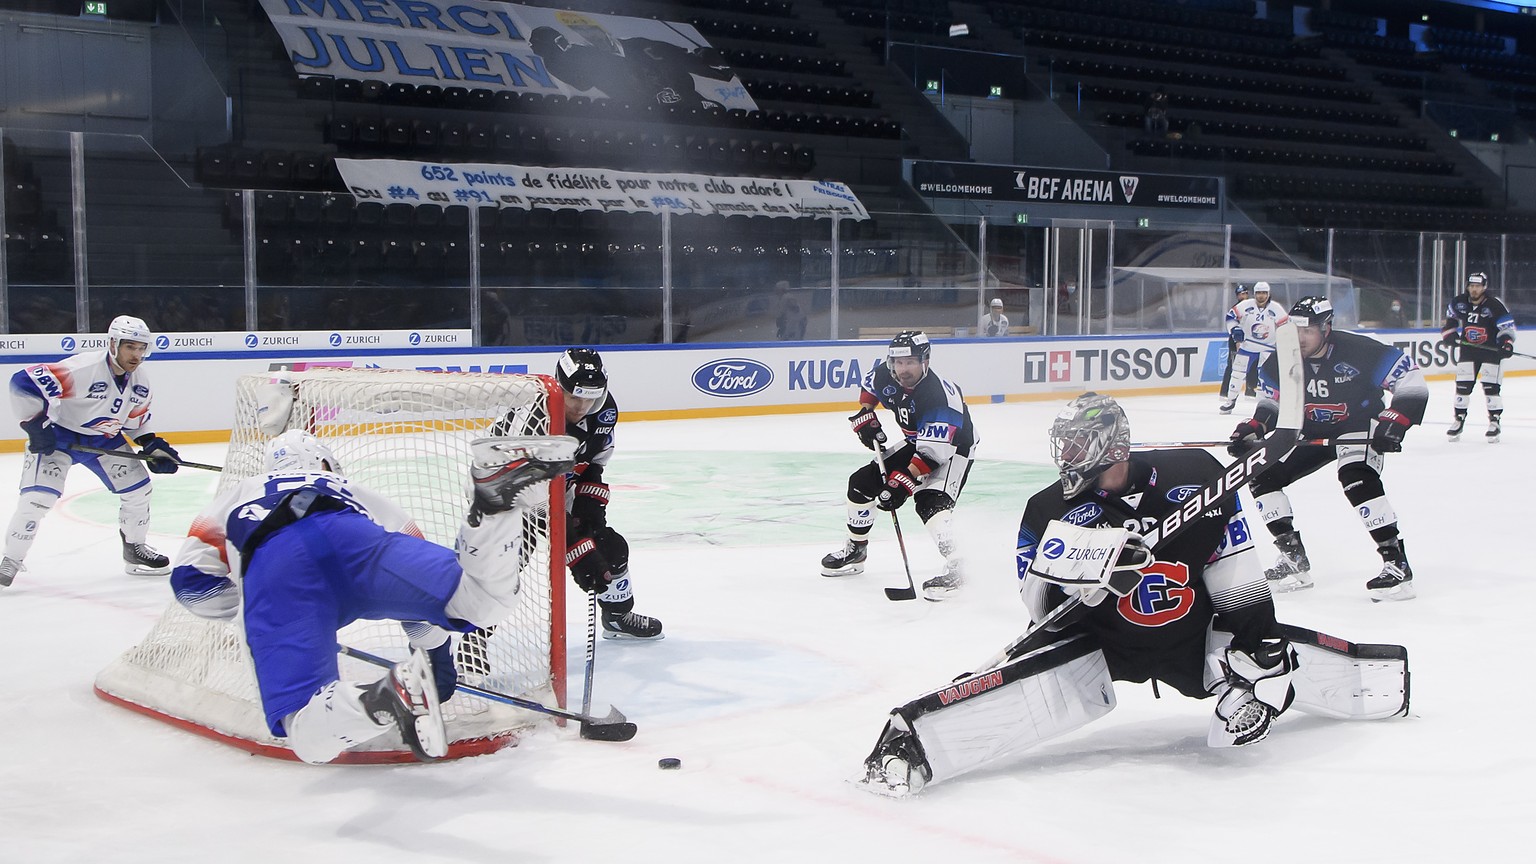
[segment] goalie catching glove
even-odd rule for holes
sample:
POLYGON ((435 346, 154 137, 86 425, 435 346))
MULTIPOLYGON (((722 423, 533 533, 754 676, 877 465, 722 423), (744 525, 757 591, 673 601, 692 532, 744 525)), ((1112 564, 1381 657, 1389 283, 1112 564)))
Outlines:
POLYGON ((874 450, 878 446, 886 443, 887 439, 879 420, 872 407, 865 405, 856 413, 848 418, 854 432, 862 443, 867 449, 874 450))
POLYGON ((140 447, 140 455, 150 457, 147 466, 150 472, 158 474, 173 474, 177 472, 180 466, 180 455, 165 439, 151 433, 134 442, 140 447))
POLYGON ((1214 747, 1243 746, 1258 742, 1267 736, 1275 718, 1290 706, 1295 695, 1290 678, 1298 663, 1296 650, 1283 638, 1264 639, 1258 650, 1251 653, 1228 646, 1219 662, 1224 684, 1208 733, 1208 745, 1214 747))
POLYGON ((921 454, 913 454, 906 468, 893 468, 887 473, 885 488, 880 492, 876 506, 882 511, 896 511, 916 491, 933 468, 921 454))
POLYGON ((1059 520, 1051 520, 1036 547, 1036 554, 1028 569, 1028 574, 1070 591, 1078 592, 1087 606, 1097 605, 1110 593, 1122 598, 1135 590, 1142 580, 1141 570, 1154 562, 1155 556, 1141 535, 1122 527, 1093 528, 1075 525, 1059 520))

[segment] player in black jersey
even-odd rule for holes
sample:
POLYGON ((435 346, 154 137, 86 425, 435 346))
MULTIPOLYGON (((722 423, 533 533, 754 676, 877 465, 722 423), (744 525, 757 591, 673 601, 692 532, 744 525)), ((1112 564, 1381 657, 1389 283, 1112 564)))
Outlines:
POLYGON ((1087 724, 1115 707, 1111 681, 1162 682, 1195 699, 1219 696, 1207 739, 1212 746, 1241 746, 1264 739, 1276 717, 1291 705, 1296 653, 1283 634, 1235 492, 1217 499, 1183 530, 1148 548, 1142 536, 1227 470, 1209 453, 1197 450, 1155 450, 1131 453, 1129 424, 1120 405, 1111 397, 1088 392, 1072 401, 1055 419, 1049 436, 1061 480, 1028 499, 1019 528, 1017 562, 1021 596, 1037 623, 1077 592, 1081 602, 1055 626, 1032 633, 1002 666, 968 676, 896 710, 866 765, 866 787, 881 794, 904 795, 1087 724))
POLYGON ((859 410, 848 419, 863 445, 883 454, 885 474, 874 460, 855 471, 849 478, 847 492, 847 540, 843 548, 822 558, 822 574, 828 577, 863 573, 874 507, 893 512, 911 496, 918 514, 945 560, 943 573, 922 583, 925 599, 942 600, 964 584, 960 556, 955 546, 952 512, 965 481, 979 440, 959 386, 929 372, 931 345, 922 331, 902 331, 888 345, 886 361, 875 366, 863 379, 859 410), (873 408, 880 404, 894 413, 902 434, 901 446, 886 451, 887 439, 873 408))
MULTIPOLYGON (((633 612, 633 591, 628 572, 629 547, 624 537, 606 523, 610 491, 602 475, 614 451, 614 431, 619 414, 600 355, 593 349, 573 348, 564 352, 557 364, 555 376, 563 392, 565 434, 578 440, 574 468, 566 477, 567 542, 566 563, 575 583, 585 591, 598 592, 605 639, 649 640, 662 638, 662 623, 657 619, 633 612)), ((522 415, 526 409, 516 409, 492 427, 491 436, 532 434, 527 430, 540 428, 542 419, 522 415)))
MULTIPOLYGON (((1398 349, 1358 334, 1332 330, 1333 308, 1326 298, 1307 296, 1291 307, 1290 318, 1296 323, 1303 360, 1305 403, 1301 439, 1326 439, 1328 443, 1298 446, 1252 482, 1251 492, 1281 554, 1278 563, 1265 572, 1277 592, 1300 590, 1311 586, 1310 563, 1299 532, 1293 527, 1293 512, 1284 488, 1336 460, 1338 480, 1375 543, 1384 563, 1381 572, 1366 584, 1373 601, 1410 599, 1414 596, 1413 577, 1399 534, 1396 514, 1386 496, 1381 477, 1383 454, 1400 451, 1407 429, 1423 421, 1429 390, 1417 363, 1398 349), (1390 406, 1384 403, 1384 391, 1391 394, 1390 406)), ((1244 456, 1276 424, 1277 360, 1273 356, 1260 367, 1263 393, 1253 418, 1240 423, 1231 436, 1230 453, 1244 456)))
POLYGON ((1514 353, 1516 330, 1514 318, 1499 298, 1487 292, 1487 275, 1479 272, 1468 275, 1467 289, 1448 303, 1442 331, 1442 342, 1459 348, 1456 370, 1456 390, 1453 422, 1447 433, 1451 440, 1457 440, 1462 433, 1470 404, 1470 395, 1480 375, 1488 410, 1489 425, 1484 437, 1491 443, 1499 441, 1503 408, 1501 389, 1502 373, 1500 362, 1514 353))

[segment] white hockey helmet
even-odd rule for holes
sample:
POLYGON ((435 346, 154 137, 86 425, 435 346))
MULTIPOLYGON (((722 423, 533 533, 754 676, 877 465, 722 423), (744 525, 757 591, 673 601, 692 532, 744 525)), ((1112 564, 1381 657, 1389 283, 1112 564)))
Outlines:
POLYGON ((267 443, 263 463, 263 470, 267 472, 285 471, 294 472, 317 472, 342 473, 342 467, 338 459, 329 447, 309 432, 295 429, 284 432, 267 443))
POLYGON ((1265 281, 1257 281, 1253 287, 1253 293, 1256 299, 1258 294, 1269 295, 1271 292, 1270 285, 1265 281))
POLYGON ((125 340, 146 344, 145 357, 153 350, 154 334, 142 319, 126 315, 120 315, 113 319, 107 330, 109 354, 115 359, 117 355, 120 342, 125 340))

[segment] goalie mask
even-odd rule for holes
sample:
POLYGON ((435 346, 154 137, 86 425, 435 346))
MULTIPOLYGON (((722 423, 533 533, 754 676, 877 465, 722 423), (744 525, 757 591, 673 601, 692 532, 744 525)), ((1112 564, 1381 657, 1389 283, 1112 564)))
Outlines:
POLYGON ((312 434, 302 430, 288 430, 267 443, 262 469, 267 473, 278 472, 304 473, 325 472, 340 474, 342 470, 340 461, 327 446, 312 434))
POLYGON ((575 422, 600 408, 607 394, 608 378, 600 356, 596 350, 584 348, 573 348, 566 351, 557 363, 556 378, 566 397, 566 413, 568 422, 575 422))
POLYGON ((1115 464, 1129 460, 1130 434, 1128 421, 1122 409, 1112 397, 1089 392, 1077 397, 1064 408, 1053 422, 1050 433, 1053 460, 1059 468, 1064 495, 1070 498, 1088 489, 1103 471, 1115 464))

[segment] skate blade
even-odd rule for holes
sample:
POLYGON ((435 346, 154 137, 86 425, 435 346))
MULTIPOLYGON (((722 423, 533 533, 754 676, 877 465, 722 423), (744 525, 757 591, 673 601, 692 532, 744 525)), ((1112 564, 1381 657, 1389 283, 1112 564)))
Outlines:
POLYGON ((1370 589, 1370 598, 1373 603, 1385 601, 1398 601, 1414 599, 1417 595, 1412 583, 1408 582, 1388 588, 1376 589, 1370 589))
POLYGON ((823 567, 820 574, 825 577, 837 577, 857 575, 862 574, 865 570, 865 565, 861 563, 842 568, 829 568, 823 567))
POLYGON ((849 778, 848 781, 856 787, 871 794, 892 799, 902 799, 911 797, 913 793, 907 784, 891 785, 879 777, 873 777, 868 774, 849 778))
POLYGON ((136 565, 125 565, 124 570, 125 574, 131 576, 161 576, 169 574, 173 568, 168 566, 159 568, 136 565))

